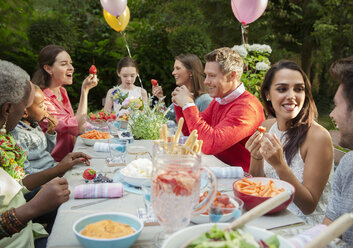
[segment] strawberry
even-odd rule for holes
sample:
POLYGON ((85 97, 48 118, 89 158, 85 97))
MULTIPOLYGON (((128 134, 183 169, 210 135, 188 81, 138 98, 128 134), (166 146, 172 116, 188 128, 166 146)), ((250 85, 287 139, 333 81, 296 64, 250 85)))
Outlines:
POLYGON ((96 174, 96 171, 92 169, 86 169, 83 173, 83 178, 88 179, 86 180, 91 180, 95 178, 96 174))
POLYGON ((117 117, 117 115, 112 113, 111 112, 110 117, 111 119, 115 120, 117 117))
POLYGON ((158 85, 158 81, 154 79, 151 79, 151 82, 153 86, 157 86, 158 85))
POLYGON ((97 74, 97 70, 95 66, 93 65, 92 65, 89 70, 89 73, 92 74, 97 74))
POLYGON ((257 129, 258 131, 263 133, 266 132, 266 128, 262 126, 259 126, 257 129))

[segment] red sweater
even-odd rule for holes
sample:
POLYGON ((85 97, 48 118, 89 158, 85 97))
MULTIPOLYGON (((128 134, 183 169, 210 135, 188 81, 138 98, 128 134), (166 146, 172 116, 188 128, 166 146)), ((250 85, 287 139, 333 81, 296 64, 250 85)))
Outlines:
POLYGON ((206 109, 201 114, 195 105, 187 108, 183 111, 181 107, 175 106, 177 121, 180 117, 184 117, 185 121, 183 128, 183 135, 189 135, 192 130, 197 129, 198 133, 198 139, 203 140, 202 153, 214 155, 219 159, 232 166, 241 166, 248 173, 250 162, 250 152, 245 148, 245 144, 250 136, 254 133, 256 129, 265 119, 262 105, 256 97, 247 91, 230 103, 223 105, 220 104, 214 99, 206 109))

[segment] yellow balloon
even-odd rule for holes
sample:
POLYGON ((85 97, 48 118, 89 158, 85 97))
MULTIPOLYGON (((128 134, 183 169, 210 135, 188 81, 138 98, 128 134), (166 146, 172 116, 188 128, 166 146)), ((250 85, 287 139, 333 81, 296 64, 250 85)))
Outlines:
POLYGON ((110 27, 119 32, 123 31, 125 29, 129 22, 130 16, 130 12, 128 7, 126 7, 126 8, 122 14, 117 18, 117 17, 110 14, 110 13, 103 9, 104 18, 110 27))

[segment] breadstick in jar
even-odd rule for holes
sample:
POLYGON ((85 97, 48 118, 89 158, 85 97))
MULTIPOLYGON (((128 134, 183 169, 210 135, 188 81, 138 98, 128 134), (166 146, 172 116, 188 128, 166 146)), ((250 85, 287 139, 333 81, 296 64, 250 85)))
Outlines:
POLYGON ((179 142, 179 137, 180 139, 181 131, 184 123, 184 119, 185 118, 181 117, 178 122, 178 126, 177 130, 175 134, 175 142, 179 142))

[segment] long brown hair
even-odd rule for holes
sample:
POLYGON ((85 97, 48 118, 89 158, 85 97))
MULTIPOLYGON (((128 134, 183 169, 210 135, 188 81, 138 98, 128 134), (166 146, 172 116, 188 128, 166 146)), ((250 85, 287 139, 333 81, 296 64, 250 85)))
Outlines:
POLYGON ((270 91, 274 76, 279 71, 283 69, 288 69, 292 70, 297 71, 302 75, 305 87, 305 96, 304 103, 302 108, 296 117, 286 122, 287 130, 285 135, 286 139, 283 149, 288 165, 290 165, 293 158, 304 141, 306 137, 309 128, 313 120, 317 120, 317 111, 316 107, 311 91, 311 85, 309 79, 305 73, 295 62, 286 60, 281 60, 270 68, 266 74, 263 83, 261 87, 261 96, 264 106, 266 113, 271 116, 276 117, 276 114, 271 102, 272 101, 267 101, 266 97, 270 91))
POLYGON ((205 78, 203 70, 203 66, 201 61, 196 55, 192 54, 181 54, 177 56, 174 59, 180 61, 185 67, 188 70, 192 73, 191 81, 190 88, 191 86, 191 91, 194 95, 195 99, 201 95, 207 92, 206 88, 204 84, 204 80, 205 78))
POLYGON ((44 66, 47 65, 51 66, 55 63, 57 55, 62 52, 66 51, 63 47, 56 45, 48 45, 41 50, 38 57, 38 68, 34 74, 31 82, 37 85, 42 89, 45 89, 50 87, 51 80, 51 76, 48 72, 44 70, 44 66))

